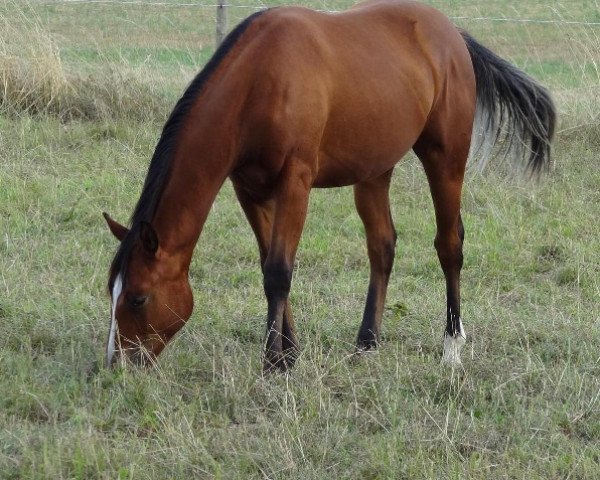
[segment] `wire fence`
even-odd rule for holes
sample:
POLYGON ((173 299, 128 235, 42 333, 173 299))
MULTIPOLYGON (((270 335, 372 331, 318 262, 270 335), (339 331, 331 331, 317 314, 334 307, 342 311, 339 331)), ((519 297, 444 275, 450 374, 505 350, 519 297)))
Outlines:
MULTIPOLYGON (((242 3, 236 3, 231 0, 212 0, 195 2, 138 0, 47 0, 39 3, 45 7, 68 6, 76 8, 80 6, 110 6, 140 8, 184 9, 196 9, 209 11, 211 16, 214 14, 214 46, 217 47, 223 40, 232 26, 233 26, 247 14, 279 5, 276 0, 258 0, 253 4, 252 0, 242 0, 242 3), (237 13, 229 16, 229 11, 237 13)), ((449 17, 455 22, 476 22, 493 24, 532 25, 544 26, 573 27, 578 26, 582 27, 595 28, 600 26, 600 21, 558 18, 526 18, 515 16, 454 15, 449 17)), ((334 5, 325 3, 331 0, 307 0, 307 4, 316 10, 329 13, 336 13, 352 5, 351 1, 339 3, 340 0, 334 5)), ((203 30, 207 28, 207 24, 202 26, 203 30)))
MULTIPOLYGON (((223 1, 208 3, 197 2, 191 3, 167 2, 160 2, 137 0, 55 0, 44 2, 44 6, 69 5, 103 5, 101 4, 128 6, 155 7, 193 8, 206 9, 217 9, 217 12, 229 9, 244 9, 254 11, 264 10, 272 6, 261 2, 253 5, 230 3, 223 1)), ((497 22, 520 24, 555 25, 576 25, 594 27, 600 27, 600 21, 571 20, 563 19, 550 19, 482 16, 449 16, 454 20, 484 22, 497 22)), ((315 10, 330 13, 337 13, 342 10, 327 8, 315 8, 315 10)), ((216 30, 223 29, 223 25, 219 26, 217 21, 216 30)))
MULTIPOLYGON (((67 70, 85 75, 101 75, 103 71, 132 72, 134 76, 142 78, 156 90, 177 91, 211 56, 215 48, 231 28, 251 13, 280 5, 288 0, 188 0, 9 0, 0 5, 0 20, 8 27, 3 35, 0 21, 0 61, 5 50, 12 48, 15 56, 23 54, 30 42, 20 46, 9 30, 19 33, 19 22, 29 24, 28 29, 47 33, 39 45, 50 45, 60 58, 58 62, 67 70), (9 13, 2 18, 2 9, 12 6, 19 14, 9 13)), ((575 118, 597 118, 597 108, 600 96, 600 7, 597 3, 572 2, 541 6, 533 1, 479 2, 475 0, 464 0, 458 3, 447 0, 425 0, 443 10, 459 25, 482 40, 487 46, 534 77, 542 79, 560 101, 561 107, 575 118)), ((324 12, 340 12, 352 6, 356 0, 296 0, 303 5, 324 12)), ((33 53, 25 60, 37 58, 33 53)))

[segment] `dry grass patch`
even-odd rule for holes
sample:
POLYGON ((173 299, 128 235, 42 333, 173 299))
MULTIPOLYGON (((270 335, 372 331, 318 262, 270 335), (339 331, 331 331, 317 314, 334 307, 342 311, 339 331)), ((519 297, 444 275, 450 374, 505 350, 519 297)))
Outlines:
POLYGON ((148 66, 134 68, 113 62, 103 62, 100 68, 96 67, 86 74, 71 72, 63 63, 59 48, 53 38, 44 28, 38 17, 26 17, 22 11, 22 15, 15 23, 14 18, 0 17, 0 112, 10 115, 31 115, 48 114, 57 116, 62 120, 83 119, 94 120, 123 117, 139 120, 165 117, 174 100, 166 92, 165 81, 148 66))

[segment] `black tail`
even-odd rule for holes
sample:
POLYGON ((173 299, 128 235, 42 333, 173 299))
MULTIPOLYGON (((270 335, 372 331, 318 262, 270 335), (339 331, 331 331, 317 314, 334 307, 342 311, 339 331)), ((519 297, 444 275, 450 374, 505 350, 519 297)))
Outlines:
POLYGON ((481 157, 481 167, 485 166, 495 144, 502 140, 505 152, 515 159, 525 161, 527 168, 536 173, 548 166, 550 155, 550 145, 554 132, 556 113, 554 104, 547 89, 523 72, 507 62, 479 43, 471 36, 463 30, 462 35, 466 43, 471 57, 476 79, 477 105, 472 152, 481 157))

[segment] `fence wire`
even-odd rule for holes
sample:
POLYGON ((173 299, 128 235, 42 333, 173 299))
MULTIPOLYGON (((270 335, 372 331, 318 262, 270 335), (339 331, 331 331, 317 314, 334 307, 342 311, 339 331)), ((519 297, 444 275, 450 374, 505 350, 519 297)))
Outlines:
MULTIPOLYGON (((194 3, 156 2, 149 2, 141 0, 56 0, 42 4, 46 6, 69 5, 94 5, 107 4, 129 6, 185 7, 202 8, 209 8, 213 9, 218 8, 247 9, 258 11, 270 8, 266 5, 243 5, 230 3, 216 4, 194 3)), ((448 16, 453 20, 495 22, 513 23, 517 24, 562 25, 600 26, 600 22, 556 19, 541 19, 502 17, 490 17, 480 16, 476 17, 462 16, 448 16)), ((328 13, 338 13, 342 10, 322 9, 315 9, 315 10, 328 13)))

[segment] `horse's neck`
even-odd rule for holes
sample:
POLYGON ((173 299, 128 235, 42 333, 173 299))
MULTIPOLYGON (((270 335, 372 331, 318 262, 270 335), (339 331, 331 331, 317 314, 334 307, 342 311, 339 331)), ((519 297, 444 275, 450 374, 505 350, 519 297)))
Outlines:
POLYGON ((161 246, 169 254, 179 256, 186 267, 189 266, 194 249, 212 205, 222 185, 232 170, 235 156, 231 142, 231 137, 225 134, 224 130, 211 126, 201 127, 205 122, 196 122, 192 119, 187 122, 195 127, 185 129, 178 139, 173 155, 169 178, 157 207, 152 223, 157 232, 161 246))

